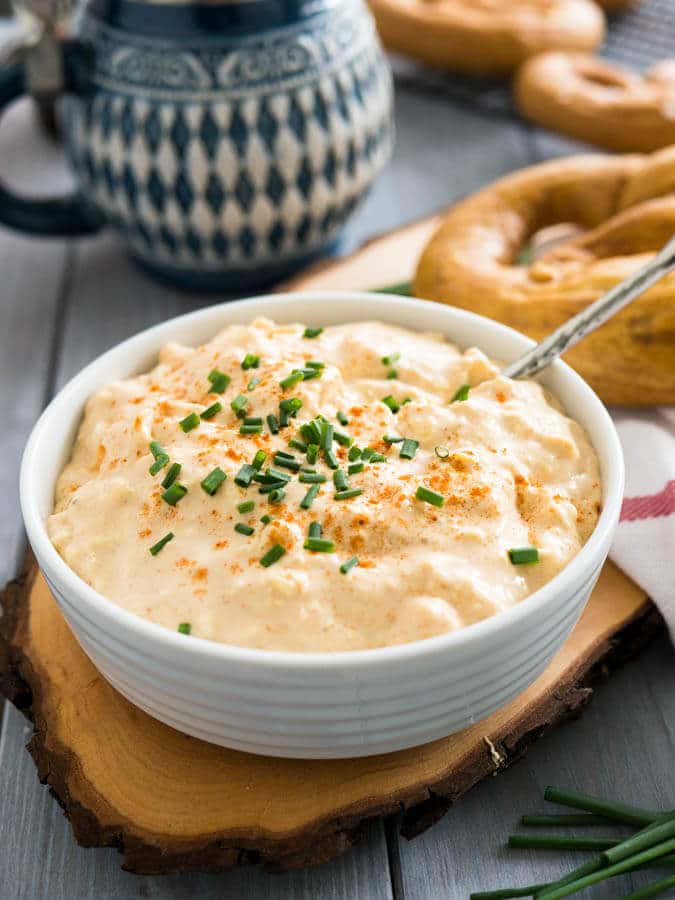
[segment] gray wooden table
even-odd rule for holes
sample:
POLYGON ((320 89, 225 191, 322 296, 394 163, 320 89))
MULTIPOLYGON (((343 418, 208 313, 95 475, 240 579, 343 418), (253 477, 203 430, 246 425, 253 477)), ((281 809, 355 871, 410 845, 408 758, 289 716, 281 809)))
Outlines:
MULTIPOLYGON (((664 638, 600 689, 582 719, 549 735, 519 765, 476 788, 430 831, 410 843, 398 837, 395 819, 374 825, 363 843, 346 856, 320 868, 278 875, 251 869, 202 876, 138 877, 122 872, 115 851, 79 849, 56 802, 40 784, 24 746, 30 730, 15 709, 6 707, 0 741, 0 900, 157 897, 176 898, 244 897, 254 900, 332 898, 431 900, 467 898, 470 890, 544 880, 578 864, 580 856, 503 850, 503 842, 516 823, 517 812, 541 810, 543 786, 553 783, 664 808, 675 806, 675 652, 664 638)), ((20 454, 29 430, 49 396, 89 360, 127 336, 154 323, 209 302, 203 297, 181 294, 156 285, 134 268, 112 236, 74 242, 33 240, 0 231, 0 582, 16 574, 25 550, 16 492, 20 454)), ((533 131, 504 117, 486 116, 439 95, 427 98, 409 86, 397 92, 398 137, 395 159, 351 224, 347 242, 353 247, 371 235, 420 217, 509 170, 573 150, 573 145, 533 131)), ((30 109, 24 104, 11 112, 0 127, 0 168, 2 175, 26 190, 56 190, 66 182, 58 150, 39 137, 30 109)), ((598 888, 592 897, 613 900, 646 880, 642 876, 598 888)))

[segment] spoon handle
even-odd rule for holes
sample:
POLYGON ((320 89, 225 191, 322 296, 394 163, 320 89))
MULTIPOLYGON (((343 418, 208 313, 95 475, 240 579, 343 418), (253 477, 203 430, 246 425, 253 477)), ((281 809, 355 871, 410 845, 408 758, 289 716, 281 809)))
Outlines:
POLYGON ((560 355, 568 350, 588 334, 603 324, 611 317, 647 290, 650 286, 675 269, 675 236, 662 249, 649 263, 615 286, 584 310, 571 318, 539 343, 534 348, 504 369, 502 374, 511 378, 531 377, 549 365, 560 355))

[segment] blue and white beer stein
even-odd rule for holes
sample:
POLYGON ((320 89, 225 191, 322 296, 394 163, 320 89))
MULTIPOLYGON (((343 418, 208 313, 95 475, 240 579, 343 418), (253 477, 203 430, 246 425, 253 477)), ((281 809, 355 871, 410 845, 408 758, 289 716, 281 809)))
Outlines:
POLYGON ((254 288, 269 283, 325 251, 335 241, 349 215, 387 161, 392 147, 392 79, 364 0, 213 0, 197 3, 150 0, 91 0, 78 18, 75 39, 57 43, 44 39, 24 57, 0 71, 0 109, 27 90, 67 94, 65 128, 68 153, 79 186, 74 196, 42 200, 19 197, 0 184, 0 222, 23 231, 43 235, 84 235, 110 225, 120 234, 134 257, 148 270, 185 288, 228 291, 254 288))

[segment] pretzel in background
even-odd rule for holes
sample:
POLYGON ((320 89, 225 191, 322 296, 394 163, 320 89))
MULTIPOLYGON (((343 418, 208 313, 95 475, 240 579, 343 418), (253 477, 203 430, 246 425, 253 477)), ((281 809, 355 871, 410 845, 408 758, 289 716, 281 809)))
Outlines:
POLYGON ((647 152, 675 144, 675 59, 664 60, 642 75, 630 71, 596 57, 582 53, 548 52, 532 58, 522 66, 515 80, 514 95, 517 108, 524 117, 540 125, 607 149, 624 152, 647 152))

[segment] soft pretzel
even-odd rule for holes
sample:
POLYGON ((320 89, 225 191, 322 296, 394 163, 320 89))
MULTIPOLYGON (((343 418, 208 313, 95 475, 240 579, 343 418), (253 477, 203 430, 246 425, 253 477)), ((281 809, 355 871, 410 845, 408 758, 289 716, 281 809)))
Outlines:
MULTIPOLYGON (((642 265, 675 233, 675 147, 647 156, 576 156, 530 167, 503 178, 455 206, 423 251, 416 274, 414 294, 490 316, 539 340, 642 265), (550 250, 529 265, 517 264, 534 233, 557 223, 575 223, 577 235, 550 250)), ((675 403, 675 273, 662 280, 565 355, 566 360, 581 373, 607 403, 629 405, 675 403)))
POLYGON ((518 73, 515 84, 515 98, 518 109, 527 118, 536 123, 611 150, 649 152, 675 143, 675 60, 665 60, 651 69, 643 76, 587 54, 554 51, 539 55, 527 61, 518 73))
POLYGON ((604 35, 605 23, 602 10, 591 0, 453 0, 369 0, 383 42, 387 48, 412 56, 424 62, 457 71, 478 74, 509 73, 531 55, 550 49, 591 50, 600 44, 604 35))

